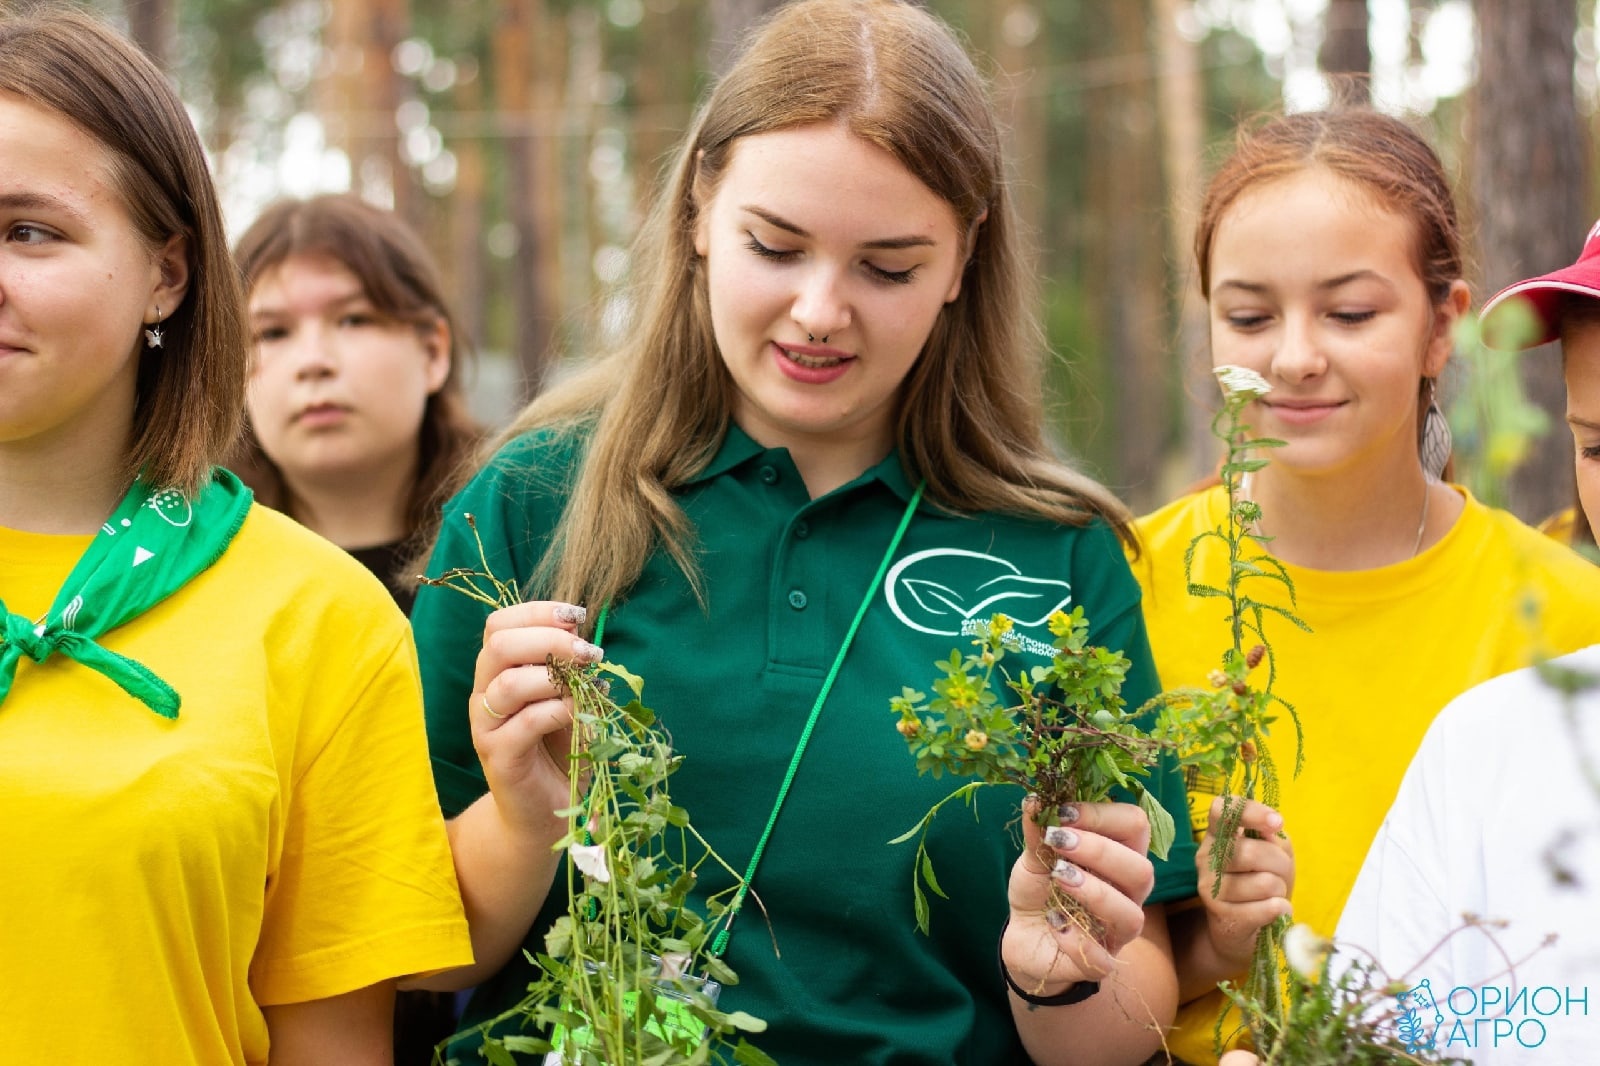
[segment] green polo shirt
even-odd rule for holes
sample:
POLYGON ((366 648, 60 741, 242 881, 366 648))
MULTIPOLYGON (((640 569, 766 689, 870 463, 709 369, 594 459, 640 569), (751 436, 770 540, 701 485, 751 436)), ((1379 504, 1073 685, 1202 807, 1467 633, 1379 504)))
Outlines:
MULTIPOLYGON (((1133 578, 1114 534, 1101 522, 1082 529, 1007 516, 954 517, 925 502, 916 513, 828 698, 753 884, 767 912, 746 906, 725 956, 742 980, 723 992, 722 1008, 749 1011, 770 1025, 754 1042, 781 1064, 993 1064, 1025 1062, 995 960, 1009 873, 1020 851, 1017 790, 983 789, 976 813, 957 803, 936 820, 927 844, 947 900, 932 897, 931 936, 916 931, 912 898, 913 843, 889 846, 955 784, 919 776, 888 703, 907 684, 926 690, 952 649, 968 647, 963 624, 1002 611, 1018 619, 1018 633, 1048 649, 1047 617, 1054 609, 1081 603, 1092 622, 1092 642, 1123 650, 1132 661, 1124 695, 1135 707, 1158 689, 1133 578)), ((743 871, 764 825, 811 706, 914 490, 893 455, 845 486, 813 501, 786 450, 764 449, 735 426, 712 462, 678 497, 695 526, 708 603, 702 610, 671 560, 658 552, 626 599, 614 605, 603 637, 607 656, 645 678, 645 696, 685 757, 671 793, 728 863, 743 871)), ((571 440, 532 433, 511 443, 449 505, 429 573, 478 564, 477 547, 460 514, 473 513, 492 567, 499 576, 532 574, 562 509, 578 446, 571 440)), ((466 709, 487 608, 451 591, 424 587, 413 610, 436 778, 446 816, 456 815, 487 790, 470 739, 466 709)), ((522 997, 530 966, 520 955, 476 991, 463 1024, 490 1018, 522 997)), ((1194 895, 1194 843, 1184 834, 1158 872, 1152 903, 1194 895)), ((1155 790, 1180 825, 1186 815, 1181 779, 1168 765, 1155 790)), ((544 930, 564 908, 564 878, 559 879, 526 944, 540 951, 544 930)), ((702 865, 700 896, 726 889, 731 879, 702 865)))

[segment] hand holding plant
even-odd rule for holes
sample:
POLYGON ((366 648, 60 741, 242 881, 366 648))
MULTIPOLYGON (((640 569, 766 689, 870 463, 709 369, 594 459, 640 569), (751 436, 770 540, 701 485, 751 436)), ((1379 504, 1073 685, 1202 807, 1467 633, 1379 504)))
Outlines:
POLYGON ((537 973, 521 1003, 475 1029, 484 1035, 483 1055, 497 1066, 514 1066, 514 1052, 544 1053, 546 1063, 576 1066, 647 1062, 664 1066, 735 1062, 759 1066, 771 1061, 740 1035, 764 1030, 764 1023, 746 1013, 717 1010, 717 993, 738 980, 711 945, 732 918, 729 901, 742 882, 692 826, 687 811, 671 802, 667 783, 682 761, 641 699, 643 681, 617 664, 598 662, 600 649, 575 637, 582 614, 566 605, 520 602, 516 587, 493 576, 479 541, 480 569, 460 568, 426 581, 501 609, 479 658, 473 735, 498 804, 534 824, 556 820, 562 829, 552 848, 565 852, 566 912, 544 936, 544 951, 530 956, 537 973), (701 865, 721 865, 737 882, 698 911, 690 899, 701 865), (543 1030, 542 1035, 489 1035, 500 1022, 519 1017, 543 1030), (611 699, 611 678, 624 682, 632 697, 622 704, 611 699), (571 653, 557 658, 557 645, 571 653))
MULTIPOLYGON (((1266 737, 1282 710, 1295 728, 1295 774, 1303 763, 1298 714, 1274 689, 1278 665, 1272 656, 1265 621, 1270 617, 1307 629, 1294 612, 1294 586, 1285 568, 1267 550, 1270 539, 1260 535, 1261 510, 1247 492, 1248 478, 1268 464, 1252 451, 1281 446, 1281 441, 1251 438, 1243 419, 1244 409, 1271 389, 1261 376, 1240 367, 1219 367, 1216 372, 1225 396, 1212 430, 1228 447, 1221 475, 1229 506, 1223 527, 1198 534, 1185 555, 1185 573, 1189 594, 1224 602, 1232 640, 1205 689, 1182 689, 1162 694, 1158 735, 1177 746, 1179 761, 1227 790, 1213 802, 1201 855, 1213 877, 1209 891, 1202 885, 1209 935, 1223 959, 1238 960, 1242 940, 1256 930, 1244 982, 1219 986, 1240 1012, 1249 1042, 1263 1066, 1373 1066, 1434 1061, 1432 1055, 1406 1045, 1396 1026, 1395 997, 1405 992, 1364 962, 1334 962, 1330 944, 1305 925, 1291 926, 1283 908, 1293 883, 1293 857, 1277 814, 1279 773, 1266 737), (1208 542, 1226 549, 1227 569, 1220 585, 1195 579, 1195 556, 1208 542), (1287 598, 1288 606, 1255 592, 1269 586, 1287 598)), ((1216 1048, 1223 1050, 1225 1014, 1217 1021, 1216 1048)))
MULTIPOLYGON (((1145 850, 1164 856, 1175 834, 1171 817, 1143 784, 1163 747, 1137 724, 1119 695, 1129 663, 1120 653, 1087 644, 1088 622, 1079 607, 1069 614, 1058 612, 1048 620, 1056 652, 1050 664, 1009 673, 1004 667, 1014 624, 1002 614, 992 618, 973 642, 978 651, 964 655, 958 650, 937 666, 946 675, 933 683, 933 697, 908 687, 890 703, 921 773, 974 777, 932 807, 920 822, 892 844, 918 838, 912 897, 919 929, 929 928, 929 904, 923 888, 943 897, 925 842, 928 829, 942 807, 958 797, 970 803, 979 788, 1011 784, 1028 794, 1025 816, 1026 853, 1018 866, 1037 886, 1042 875, 1051 874, 1043 899, 1013 877, 1011 896, 1014 908, 1041 913, 1056 933, 1081 932, 1080 970, 1104 973, 1114 952, 1139 931, 1148 879, 1138 900, 1112 900, 1107 914, 1093 915, 1064 887, 1106 869, 1086 873, 1068 859, 1083 832, 1106 836, 1111 866, 1131 865, 1134 876, 1153 880, 1145 850), (1145 818, 1107 802, 1116 787, 1134 794, 1145 818), (1134 863, 1120 863, 1125 851, 1134 863)), ((1033 976, 1051 972, 1051 964, 1030 968, 1033 976)), ((1055 942, 1037 934, 1029 948, 1055 942)), ((1025 935, 1023 930, 1009 930, 1008 939, 1025 935)))
MULTIPOLYGON (((1294 586, 1284 566, 1267 552, 1268 539, 1259 532, 1262 511, 1246 490, 1247 479, 1269 463, 1252 452, 1282 446, 1282 441, 1251 437, 1244 421, 1244 409, 1271 390, 1266 379, 1243 367, 1223 366, 1215 370, 1225 398, 1211 428, 1227 449, 1220 476, 1229 503, 1223 527, 1197 534, 1185 555, 1185 578, 1190 595, 1224 601, 1231 640, 1205 689, 1179 689, 1162 694, 1155 702, 1162 708, 1157 734, 1175 746, 1181 766, 1196 768, 1201 778, 1219 782, 1225 790, 1213 810, 1201 855, 1213 877, 1208 891, 1202 886, 1209 936, 1221 959, 1238 962, 1240 941, 1255 933, 1247 965, 1245 1026, 1253 1036, 1280 1023, 1287 1008, 1282 997, 1285 973, 1280 943, 1289 923, 1276 896, 1264 895, 1253 875, 1257 863, 1278 871, 1286 893, 1292 874, 1292 856, 1256 846, 1265 830, 1276 836, 1267 809, 1278 805, 1278 770, 1266 737, 1280 709, 1288 713, 1296 731, 1296 774, 1304 757, 1299 744, 1300 724, 1294 708, 1274 692, 1276 665, 1271 656, 1265 621, 1271 615, 1306 630, 1305 623, 1293 613, 1294 586), (1211 542, 1226 550, 1226 571, 1222 584, 1209 584, 1195 577, 1196 555, 1211 542), (1255 888, 1237 898, 1224 892, 1225 877, 1244 884, 1240 875, 1250 876, 1255 888), (1259 585, 1275 586, 1289 600, 1289 607, 1254 592, 1259 585), (1264 666, 1265 683, 1252 684, 1252 675, 1264 666), (1246 812, 1255 812, 1259 826, 1245 826, 1246 812), (1287 878, 1281 876, 1284 857, 1290 858, 1287 878)), ((1219 1018, 1218 1047, 1224 1042, 1219 1018)))
MULTIPOLYGON (((1283 819, 1276 811, 1259 801, 1247 800, 1244 804, 1218 891, 1201 894, 1208 915, 1207 932, 1217 956, 1236 972, 1246 970, 1257 942, 1257 931, 1288 915, 1295 874, 1293 848, 1283 829, 1283 819)), ((1225 803, 1224 796, 1215 797, 1208 813, 1208 829, 1200 843, 1198 860, 1209 865, 1215 850, 1222 846, 1217 834, 1225 803)))

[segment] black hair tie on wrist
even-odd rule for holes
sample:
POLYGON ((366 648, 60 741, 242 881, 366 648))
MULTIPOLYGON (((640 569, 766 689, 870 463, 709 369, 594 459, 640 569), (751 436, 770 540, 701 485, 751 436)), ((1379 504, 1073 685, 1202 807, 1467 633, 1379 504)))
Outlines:
POLYGON ((1040 1006, 1062 1006, 1075 1004, 1091 997, 1100 990, 1100 982, 1082 979, 1070 985, 1062 991, 1051 995, 1037 995, 1027 992, 1017 984, 1008 971, 1003 958, 1003 936, 1009 925, 1009 914, 1003 925, 997 946, 997 954, 1000 973, 1009 990, 1029 1005, 1030 1010, 1040 1006))

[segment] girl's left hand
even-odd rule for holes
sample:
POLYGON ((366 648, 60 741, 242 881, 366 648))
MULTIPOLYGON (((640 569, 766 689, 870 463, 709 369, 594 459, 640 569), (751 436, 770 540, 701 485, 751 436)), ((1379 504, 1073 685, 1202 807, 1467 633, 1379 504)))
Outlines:
POLYGON ((1060 826, 1049 831, 1050 844, 1034 819, 1034 800, 1023 805, 1024 851, 1013 867, 1009 885, 1010 920, 1001 945, 1002 960, 1015 983, 1032 994, 1049 996, 1079 981, 1098 981, 1112 973, 1118 952, 1144 930, 1144 902, 1154 888, 1154 867, 1147 854, 1150 840, 1149 820, 1139 806, 1128 803, 1081 803, 1065 807, 1060 826), (1098 940, 1069 919, 1057 925, 1047 915, 1053 882, 1060 892, 1077 900, 1103 927, 1098 940), (1054 867, 1047 869, 1041 855, 1054 856, 1054 867))

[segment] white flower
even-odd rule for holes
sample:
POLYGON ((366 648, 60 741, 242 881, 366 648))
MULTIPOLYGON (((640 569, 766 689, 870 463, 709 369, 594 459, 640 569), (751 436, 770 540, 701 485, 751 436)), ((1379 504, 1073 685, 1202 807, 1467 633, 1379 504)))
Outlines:
POLYGON ((569 846, 569 852, 572 860, 583 874, 600 883, 610 882, 611 876, 608 867, 604 846, 599 844, 585 845, 574 844, 569 846))
POLYGON ((1260 397, 1271 391, 1271 386, 1261 374, 1247 368, 1234 365, 1224 365, 1214 368, 1213 372, 1225 394, 1231 397, 1236 396, 1260 397))
POLYGON ((1285 932, 1282 941, 1282 946, 1285 957, 1290 966, 1303 977, 1314 978, 1320 975, 1323 962, 1331 948, 1331 942, 1317 935, 1311 927, 1303 923, 1297 923, 1285 932))

